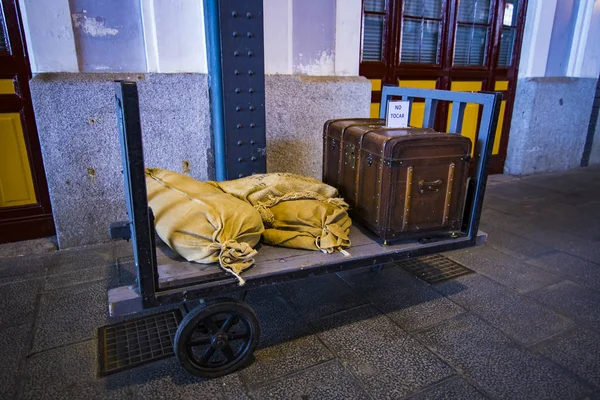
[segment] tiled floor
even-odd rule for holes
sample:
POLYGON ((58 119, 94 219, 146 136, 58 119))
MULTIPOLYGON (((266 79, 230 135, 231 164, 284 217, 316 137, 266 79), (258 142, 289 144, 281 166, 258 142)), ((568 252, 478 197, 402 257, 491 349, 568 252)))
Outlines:
POLYGON ((173 358, 101 378, 96 377, 96 328, 108 322, 106 288, 133 282, 128 243, 108 244, 57 252, 47 240, 0 247, 0 398, 71 399, 156 399, 355 399, 477 399, 481 398, 526 399, 569 399, 600 398, 600 167, 523 178, 493 177, 488 187, 481 228, 490 234, 485 246, 445 254, 477 272, 435 285, 427 284, 398 267, 388 266, 381 271, 359 270, 262 288, 249 293, 247 301, 258 314, 262 329, 261 344, 250 367, 221 379, 201 380, 186 374, 173 358))

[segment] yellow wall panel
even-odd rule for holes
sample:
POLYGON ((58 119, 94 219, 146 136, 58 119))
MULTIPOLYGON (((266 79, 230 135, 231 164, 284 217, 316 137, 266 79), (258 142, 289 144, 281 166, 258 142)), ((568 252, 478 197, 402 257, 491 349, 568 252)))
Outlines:
POLYGON ((380 103, 371 103, 370 113, 370 117, 373 118, 379 118, 379 115, 380 103))
POLYGON ((8 95, 15 94, 15 88, 12 79, 0 79, 0 95, 8 95))
MULTIPOLYGON (((475 146, 475 138, 478 127, 478 116, 479 106, 474 104, 468 104, 465 108, 461 135, 471 138, 472 144, 472 154, 475 146)), ((451 84, 451 91, 471 91, 476 92, 481 90, 482 86, 482 82, 464 81, 453 81, 451 84)), ((448 125, 449 127, 452 113, 452 106, 450 103, 448 114, 448 125)))
POLYGON ((506 106, 506 101, 502 101, 501 104, 498 120, 498 123, 495 136, 492 154, 499 154, 501 135, 502 137, 502 129, 503 125, 506 106))
POLYGON ((495 90, 498 91, 504 91, 508 90, 508 86, 509 82, 507 81, 496 81, 495 84, 495 90))
MULTIPOLYGON (((424 116, 424 102, 413 102, 411 112, 410 123, 409 121, 410 126, 421 128, 424 116)), ((401 87, 413 88, 426 89, 436 89, 436 80, 402 80, 397 84, 401 87)))
POLYGON ((372 84, 372 91, 380 91, 382 86, 382 82, 381 79, 370 79, 370 81, 372 84))
POLYGON ((400 80, 398 84, 400 88, 401 87, 414 88, 427 89, 435 89, 436 87, 436 80, 400 80))
POLYGON ((17 206, 37 203, 36 199, 24 136, 19 113, 0 113, 0 207, 6 207, 17 206))

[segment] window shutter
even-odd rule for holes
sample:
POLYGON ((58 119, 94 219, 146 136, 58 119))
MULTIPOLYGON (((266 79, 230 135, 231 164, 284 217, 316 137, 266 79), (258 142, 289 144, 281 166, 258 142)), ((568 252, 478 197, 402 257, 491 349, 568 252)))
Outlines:
POLYGON ((7 52, 8 50, 8 40, 7 36, 5 32, 4 18, 2 9, 0 6, 0 52, 7 52))
POLYGON ((458 18, 454 48, 454 65, 473 66, 481 66, 485 65, 488 36, 488 26, 490 18, 490 0, 461 0, 459 4, 458 13, 458 18))
POLYGON ((435 64, 439 63, 438 57, 440 44, 441 32, 442 4, 442 0, 404 0, 403 5, 402 36, 401 45, 400 61, 404 63, 414 63, 435 64))
POLYGON ((362 61, 381 61, 382 57, 384 17, 380 15, 373 15, 365 14, 364 17, 363 36, 362 55, 362 61))
POLYGON ((516 30, 508 28, 503 28, 500 42, 500 46, 498 62, 498 66, 508 66, 512 65, 512 59, 516 30))

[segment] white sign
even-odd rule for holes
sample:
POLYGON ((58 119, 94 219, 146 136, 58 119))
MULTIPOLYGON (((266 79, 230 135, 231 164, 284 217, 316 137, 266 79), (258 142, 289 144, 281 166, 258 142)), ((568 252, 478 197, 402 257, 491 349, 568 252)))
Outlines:
POLYGON ((408 128, 408 119, 409 101, 389 101, 388 104, 386 120, 386 126, 390 128, 408 128))

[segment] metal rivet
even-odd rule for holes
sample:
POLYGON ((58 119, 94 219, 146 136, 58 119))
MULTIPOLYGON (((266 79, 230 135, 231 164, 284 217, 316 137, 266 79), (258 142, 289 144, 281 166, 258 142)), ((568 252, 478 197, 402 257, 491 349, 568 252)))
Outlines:
POLYGON ((247 53, 248 57, 252 57, 253 56, 253 52, 251 51, 250 51, 247 53))
POLYGON ((254 156, 252 156, 251 159, 251 161, 256 161, 256 157, 254 156))
POLYGON ((248 75, 254 75, 254 71, 253 70, 249 70, 248 73, 248 75))
POLYGON ((237 87, 234 91, 236 92, 234 93, 239 93, 242 91, 238 88, 237 87))
POLYGON ((235 110, 237 111, 241 111, 241 107, 237 106, 236 106, 235 110))
POLYGON ((235 31, 232 33, 233 37, 238 37, 238 33, 235 31))
POLYGON ((235 57, 239 56, 239 51, 234 51, 233 54, 235 57))
POLYGON ((253 128, 257 127, 256 126, 254 123, 250 123, 250 127, 253 128))
POLYGON ((240 157, 239 159, 238 157, 238 162, 242 163, 244 161, 242 157, 240 157))
POLYGON ((241 129, 242 127, 242 125, 241 124, 237 124, 236 127, 237 129, 241 129))
POLYGON ((249 90, 249 93, 253 93, 256 91, 252 88, 249 88, 248 92, 249 90))
POLYGON ((243 142, 242 141, 238 141, 237 144, 238 146, 242 146, 243 144, 243 142))
POLYGON ((253 14, 252 16, 252 13, 248 12, 247 14, 246 12, 246 17, 248 18, 252 18, 253 14))
POLYGON ((232 15, 232 17, 236 18, 238 15, 238 13, 234 11, 233 11, 231 15, 232 15))
POLYGON ((234 70, 234 75, 239 75, 239 70, 234 70))
POLYGON ((250 106, 249 109, 251 111, 255 110, 255 107, 254 106, 250 106))
POLYGON ((252 145, 254 145, 256 142, 253 140, 251 140, 250 143, 252 145))
POLYGON ((253 37, 253 34, 251 32, 247 32, 246 36, 249 38, 253 37))
POLYGON ((239 174, 238 177, 241 178, 245 175, 242 174, 239 174))

